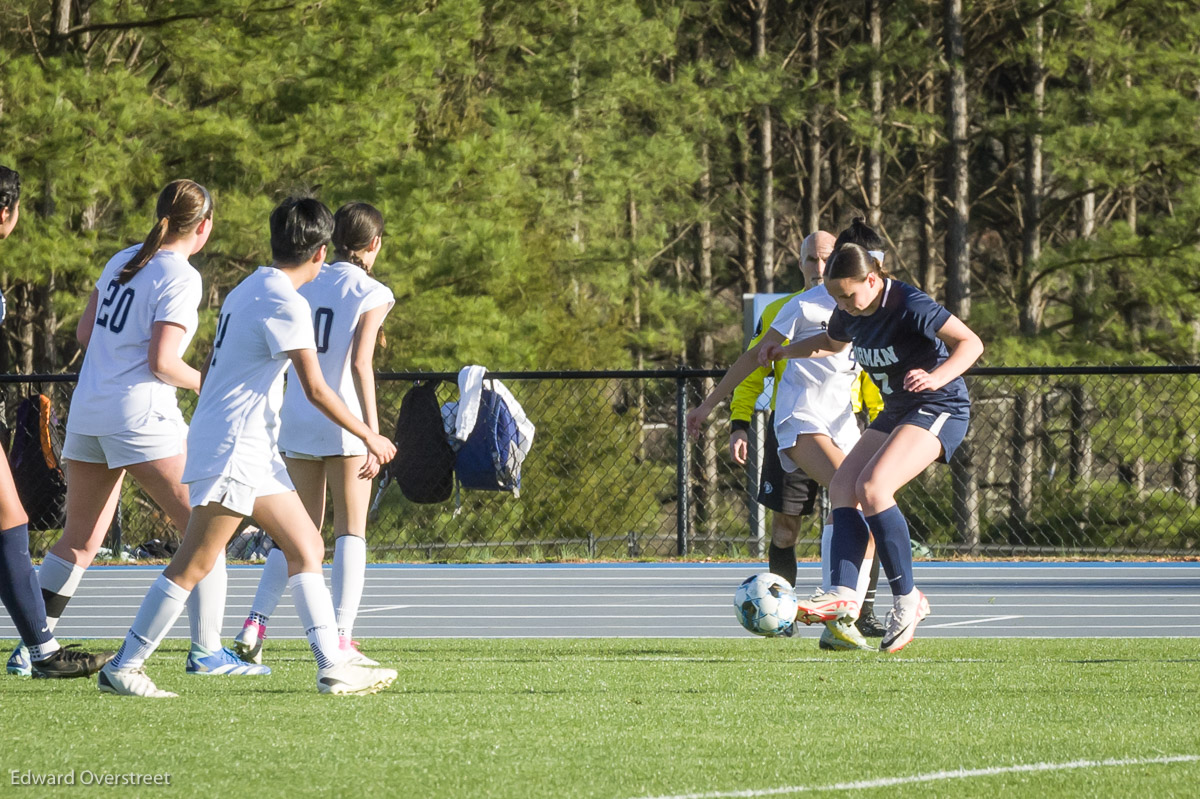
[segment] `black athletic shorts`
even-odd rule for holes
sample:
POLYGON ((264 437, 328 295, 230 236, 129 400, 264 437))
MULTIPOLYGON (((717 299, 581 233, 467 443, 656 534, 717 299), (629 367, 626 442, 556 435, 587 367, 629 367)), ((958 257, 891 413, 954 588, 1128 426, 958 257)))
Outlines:
POLYGON ((778 445, 774 429, 774 412, 771 413, 768 422, 759 483, 759 490, 756 500, 759 504, 773 511, 793 516, 804 516, 813 513, 821 491, 821 485, 799 470, 789 473, 784 471, 778 456, 778 445))

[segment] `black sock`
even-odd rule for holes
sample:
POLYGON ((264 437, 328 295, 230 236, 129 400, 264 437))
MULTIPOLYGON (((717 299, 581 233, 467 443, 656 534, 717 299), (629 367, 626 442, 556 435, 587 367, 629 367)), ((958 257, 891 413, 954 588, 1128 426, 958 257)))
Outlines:
POLYGON ((860 616, 866 616, 872 614, 876 596, 876 591, 880 573, 880 559, 875 557, 872 564, 870 580, 860 612, 860 616))
POLYGON ((794 588, 797 575, 797 564, 794 546, 790 547, 778 547, 772 543, 769 547, 769 571, 787 580, 794 588))

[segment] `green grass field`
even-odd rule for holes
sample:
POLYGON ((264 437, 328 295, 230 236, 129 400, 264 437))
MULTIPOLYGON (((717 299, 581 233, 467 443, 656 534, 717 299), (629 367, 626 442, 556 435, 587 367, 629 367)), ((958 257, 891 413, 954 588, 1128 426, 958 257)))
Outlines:
POLYGON ((368 642, 367 652, 401 671, 397 683, 382 695, 332 698, 315 693, 313 661, 302 641, 272 641, 267 655, 275 674, 262 678, 202 678, 183 675, 184 643, 170 640, 151 661, 149 675, 180 698, 154 701, 100 695, 93 680, 53 682, 0 677, 0 704, 6 728, 1 796, 79 796, 89 774, 170 774, 171 787, 104 788, 110 795, 241 796, 549 797, 772 796, 849 794, 856 796, 1200 796, 1200 761, 1143 762, 1166 756, 1200 756, 1200 643, 1194 640, 918 640, 897 657, 855 652, 826 657, 811 638, 711 640, 384 640, 368 642), (75 770, 76 785, 47 788, 16 785, 24 775, 65 774, 75 770), (917 781, 902 778, 993 768, 1001 773, 948 776, 917 781), (1012 766, 1045 764, 1043 771, 1011 771, 1012 766))

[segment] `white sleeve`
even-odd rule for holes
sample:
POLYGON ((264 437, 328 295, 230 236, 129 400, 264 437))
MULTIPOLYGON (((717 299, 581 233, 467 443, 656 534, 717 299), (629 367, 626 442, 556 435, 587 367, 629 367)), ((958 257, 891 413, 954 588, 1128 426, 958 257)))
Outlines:
POLYGON ((198 273, 193 272, 170 281, 163 286, 163 290, 157 301, 153 319, 154 322, 169 322, 180 326, 189 331, 194 331, 198 323, 198 308, 202 298, 202 281, 198 273))
POLYGON ((311 311, 306 301, 297 294, 294 301, 285 302, 277 306, 274 313, 263 322, 267 343, 275 360, 286 358, 289 351, 308 349, 315 350, 316 346, 311 311))
POLYGON ((771 328, 781 334, 786 340, 793 340, 797 322, 800 317, 801 305, 798 298, 784 306, 776 316, 772 323, 771 328))
POLYGON ((381 283, 376 282, 368 291, 361 302, 359 311, 360 315, 365 313, 378 307, 386 305, 389 311, 394 304, 394 294, 391 289, 381 283))

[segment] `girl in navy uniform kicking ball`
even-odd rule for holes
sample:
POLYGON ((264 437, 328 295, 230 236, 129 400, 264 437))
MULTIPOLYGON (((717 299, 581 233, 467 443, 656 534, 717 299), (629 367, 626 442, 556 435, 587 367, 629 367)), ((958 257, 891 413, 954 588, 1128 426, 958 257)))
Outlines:
POLYGON ((978 336, 963 322, 917 288, 888 277, 881 264, 859 245, 848 244, 836 252, 826 268, 825 284, 838 305, 825 332, 784 346, 771 342, 759 352, 764 366, 777 360, 827 356, 853 345, 858 364, 871 376, 883 395, 884 409, 871 424, 834 474, 829 489, 833 518, 831 590, 801 601, 798 620, 808 623, 858 616, 859 606, 855 593, 859 568, 871 533, 894 597, 893 609, 887 616, 881 650, 896 653, 911 641, 917 624, 930 613, 929 601, 914 585, 909 527, 895 500, 895 494, 934 461, 948 462, 966 434, 971 404, 961 375, 981 356, 984 347, 978 336))

